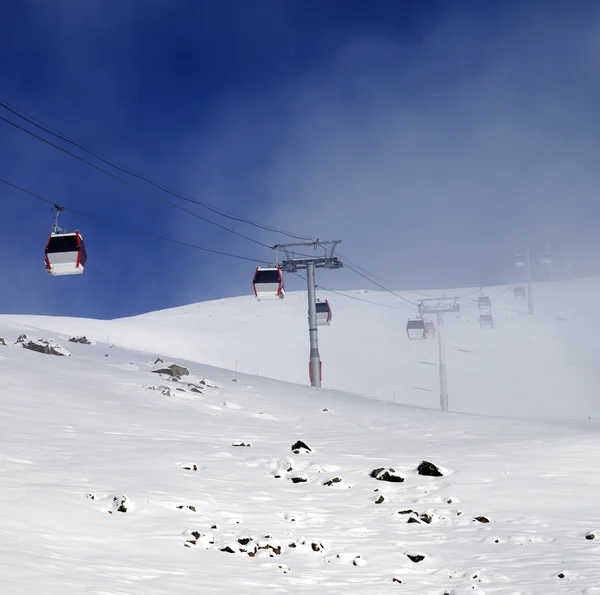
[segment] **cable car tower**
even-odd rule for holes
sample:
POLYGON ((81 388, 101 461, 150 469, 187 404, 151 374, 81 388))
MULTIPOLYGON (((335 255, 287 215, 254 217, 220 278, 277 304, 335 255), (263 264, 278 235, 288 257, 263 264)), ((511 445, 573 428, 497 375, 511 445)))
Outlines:
POLYGON ((448 411, 448 400, 445 355, 443 336, 443 313, 449 313, 460 312, 459 298, 455 297, 444 297, 438 298, 426 298, 419 301, 418 305, 418 310, 420 315, 431 314, 437 314, 437 331, 439 355, 440 402, 441 410, 448 411))
POLYGON ((312 387, 320 387, 322 376, 322 363, 320 359, 318 344, 318 326, 315 273, 316 268, 338 269, 343 267, 342 261, 334 255, 335 248, 342 240, 326 241, 317 240, 313 242, 278 244, 273 247, 276 252, 276 261, 281 270, 285 272, 295 273, 300 270, 306 270, 307 274, 308 306, 309 335, 310 341, 309 372, 312 387), (299 258, 294 258, 291 249, 298 247, 313 247, 316 251, 319 247, 324 249, 324 255, 314 257, 303 255, 299 258), (285 254, 285 258, 279 265, 279 253, 280 249, 285 254))
POLYGON ((524 256, 521 252, 515 255, 515 268, 526 267, 527 283, 528 313, 533 316, 534 312, 534 307, 532 283, 531 261, 530 256, 530 250, 527 246, 524 256))

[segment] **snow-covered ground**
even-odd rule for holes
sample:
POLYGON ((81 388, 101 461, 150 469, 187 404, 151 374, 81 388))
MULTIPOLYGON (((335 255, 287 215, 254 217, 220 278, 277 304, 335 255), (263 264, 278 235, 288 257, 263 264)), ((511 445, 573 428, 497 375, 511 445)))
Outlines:
MULTIPOLYGON (((382 309, 333 297, 334 325, 320 332, 327 388, 320 389, 263 378, 262 374, 306 382, 305 296, 290 294, 283 303, 267 304, 245 298, 202 304, 111 322, 12 316, 0 318, 0 334, 9 345, 0 346, 0 579, 1 593, 131 595, 206 593, 248 594, 497 594, 600 593, 600 518, 597 512, 600 448, 595 414, 599 414, 596 330, 588 312, 600 295, 597 279, 536 287, 538 314, 530 318, 507 291, 494 300, 495 330, 479 329, 477 307, 464 305, 459 317, 448 317, 446 328, 451 407, 473 413, 507 413, 513 419, 452 413, 390 403, 389 387, 395 387, 397 400, 437 408, 437 372, 434 366, 437 350, 435 341, 409 343, 403 330, 411 309, 382 309), (55 340, 70 357, 32 352, 14 341, 24 332, 32 339, 55 340), (178 380, 155 372, 174 362, 190 369, 178 380), (369 476, 376 468, 393 468, 402 482, 381 481, 369 476), (421 476, 416 470, 423 460, 439 466, 442 477, 421 476), (68 337, 85 333, 95 344, 70 343, 68 337), (210 367, 200 361, 234 369, 237 357, 239 372, 210 367), (536 414, 556 421, 516 419, 536 414), (291 449, 301 439, 311 450, 291 449), (360 391, 381 399, 357 396, 360 391)), ((359 296, 403 307, 393 296, 360 292, 359 296)))
MULTIPOLYGON (((600 298, 600 278, 535 284, 536 316, 528 316, 526 300, 515 300, 510 287, 485 288, 492 301, 495 329, 480 329, 476 295, 461 301, 461 313, 445 316, 445 337, 450 409, 457 412, 524 417, 588 420, 600 417, 600 369, 597 364, 600 353, 600 321, 592 314, 600 298)), ((285 300, 259 303, 251 296, 201 303, 109 322, 45 317, 5 317, 18 329, 31 324, 54 332, 86 334, 98 342, 111 342, 122 347, 156 353, 247 373, 308 385, 308 341, 306 293, 288 293, 285 300)), ((319 329, 320 350, 323 363, 323 386, 392 401, 432 408, 439 408, 438 349, 436 340, 408 342, 405 330, 408 317, 416 315, 416 308, 392 295, 377 291, 352 291, 348 295, 394 307, 379 307, 325 292, 319 295, 329 298, 333 311, 333 325, 319 329)), ((472 289, 446 290, 447 295, 468 295, 472 289)), ((403 295, 414 302, 420 297, 412 292, 403 295)))

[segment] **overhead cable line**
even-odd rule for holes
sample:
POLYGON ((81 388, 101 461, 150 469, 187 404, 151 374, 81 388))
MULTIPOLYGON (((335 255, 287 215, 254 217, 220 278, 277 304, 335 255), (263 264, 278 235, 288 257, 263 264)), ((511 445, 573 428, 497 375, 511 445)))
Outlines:
POLYGON ((375 281, 351 266, 346 264, 346 267, 353 271, 353 272, 387 292, 412 305, 416 307, 417 303, 412 301, 389 289, 376 281, 375 281))
MULTIPOLYGON (((145 231, 89 214, 61 205, 59 208, 65 211, 108 225, 126 230, 137 234, 146 236, 206 252, 228 257, 260 264, 269 264, 268 262, 239 255, 216 250, 208 248, 145 231)), ((0 178, 0 182, 29 196, 37 199, 54 207, 58 207, 57 203, 23 188, 4 179, 0 178)))
MULTIPOLYGON (((319 289, 351 299, 362 302, 374 305, 391 309, 399 309, 397 307, 361 298, 355 296, 349 295, 340 291, 330 289, 318 284, 315 286, 319 289)), ((303 276, 296 272, 292 273, 302 280, 302 281, 306 282, 306 280, 303 276)))
MULTIPOLYGON (((200 206, 225 218, 238 222, 247 224, 263 230, 297 239, 310 240, 311 238, 251 220, 228 212, 205 202, 176 191, 144 175, 134 171, 100 155, 78 142, 59 132, 28 114, 4 101, 0 100, 0 106, 35 127, 60 140, 78 148, 98 160, 126 174, 141 180, 167 193, 180 199, 200 206)), ((58 147, 61 151, 64 148, 58 147)))
POLYGON ((12 126, 78 160, 101 172, 106 174, 115 179, 120 181, 125 184, 195 217, 209 224, 261 246, 265 248, 272 249, 269 245, 246 235, 231 229, 185 208, 161 196, 123 178, 77 155, 31 131, 0 115, 0 120, 5 122, 12 126))

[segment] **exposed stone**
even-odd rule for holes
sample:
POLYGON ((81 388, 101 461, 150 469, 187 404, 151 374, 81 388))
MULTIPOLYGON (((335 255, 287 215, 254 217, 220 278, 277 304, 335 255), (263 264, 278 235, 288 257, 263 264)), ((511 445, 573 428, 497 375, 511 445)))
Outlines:
POLYGON ((490 521, 487 517, 483 516, 477 516, 479 517, 475 517, 473 520, 478 522, 481 523, 489 523, 490 521))
POLYGON ((189 465, 185 465, 182 467, 184 470, 193 471, 198 471, 198 468, 196 464, 193 464, 189 465))
POLYGON ((70 356, 70 353, 57 344, 49 341, 43 340, 33 341, 31 340, 27 342, 22 342, 22 346, 26 349, 40 353, 45 354, 59 356, 70 356))
POLYGON ((172 364, 164 368, 152 371, 155 373, 160 374, 166 374, 172 377, 172 378, 179 379, 183 376, 189 375, 189 370, 186 368, 177 364, 172 364))
POLYGON ((415 517, 411 517, 413 516, 409 517, 407 522, 409 523, 413 523, 420 524, 420 521, 415 517))
POLYGON ((585 539, 590 540, 592 540, 596 538, 596 534, 592 532, 589 533, 585 535, 585 539))
POLYGON ((220 549, 220 551, 228 553, 234 554, 235 552, 231 547, 227 546, 224 546, 226 547, 220 549))
POLYGON ((291 450, 296 454, 300 454, 300 450, 304 450, 307 452, 312 452, 312 450, 306 443, 301 440, 299 440, 291 446, 291 450))
POLYGON ((303 483, 308 481, 308 478, 301 476, 295 476, 297 477, 292 477, 290 478, 291 480, 294 484, 299 483, 303 483))
POLYGON ((235 442, 237 443, 233 443, 232 446, 237 447, 251 447, 252 445, 251 443, 239 442, 235 442))
POLYGON ((440 477, 444 475, 437 466, 430 462, 426 461, 422 461, 419 465, 417 469, 418 474, 423 476, 440 477))
POLYGON ((430 525, 433 519, 432 515, 425 513, 424 513, 420 515, 420 520, 423 522, 430 525))
POLYGON ((340 483, 342 482, 342 478, 338 476, 336 476, 325 482, 324 483, 323 485, 326 486, 331 486, 335 484, 340 483))
POLYGON ((417 563, 418 563, 424 560, 425 558, 425 556, 418 554, 406 554, 407 556, 412 562, 417 563))
POLYGON ((377 504, 380 504, 384 502, 385 500, 384 496, 382 495, 380 495, 378 499, 374 502, 377 504))
POLYGON ((396 577, 393 577, 392 582, 393 582, 397 583, 402 584, 402 580, 396 577))
POLYGON ((89 345, 92 343, 88 340, 86 336, 75 336, 68 339, 69 342, 82 344, 89 345))
POLYGON ((28 338, 26 334, 21 334, 17 339, 14 344, 23 343, 26 341, 28 341, 28 338))
POLYGON ((0 345, 4 346, 8 345, 7 344, 4 338, 0 337, 0 345))
POLYGON ((155 365, 160 363, 164 363, 164 359, 163 361, 160 357, 157 357, 157 358, 154 362, 155 365))
POLYGON ((376 468, 371 472, 370 476, 380 481, 395 482, 404 482, 404 478, 397 474, 396 470, 392 468, 376 468))
POLYGON ((406 509, 404 510, 398 511, 398 514, 406 515, 407 514, 411 514, 415 512, 411 509, 406 509))

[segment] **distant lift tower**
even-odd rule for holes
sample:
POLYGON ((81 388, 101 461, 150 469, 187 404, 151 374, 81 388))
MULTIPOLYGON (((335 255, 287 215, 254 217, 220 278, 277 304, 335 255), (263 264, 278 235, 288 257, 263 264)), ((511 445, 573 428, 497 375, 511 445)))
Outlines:
POLYGON ((307 274, 309 332, 310 343, 309 372, 312 387, 321 387, 322 369, 318 345, 317 315, 316 306, 316 291, 315 268, 339 269, 343 267, 342 261, 334 255, 335 248, 342 240, 326 241, 317 240, 313 242, 282 244, 278 244, 273 248, 277 251, 282 250, 286 257, 280 265, 281 271, 295 273, 300 270, 306 270, 307 274), (299 258, 294 258, 290 250, 297 247, 313 247, 316 251, 319 247, 324 249, 324 255, 314 257, 303 255, 299 258))
POLYGON ((439 371, 440 393, 440 405, 442 411, 448 411, 448 400, 445 355, 443 337, 443 313, 460 312, 460 305, 457 297, 444 297, 438 298, 428 298, 421 300, 418 304, 418 310, 421 315, 437 313, 437 324, 438 328, 437 332, 439 353, 439 371))
POLYGON ((533 297, 532 276, 531 265, 530 250, 527 246, 524 256, 521 252, 515 255, 515 264, 517 268, 524 267, 526 268, 527 281, 528 315, 533 315, 535 311, 533 297))

